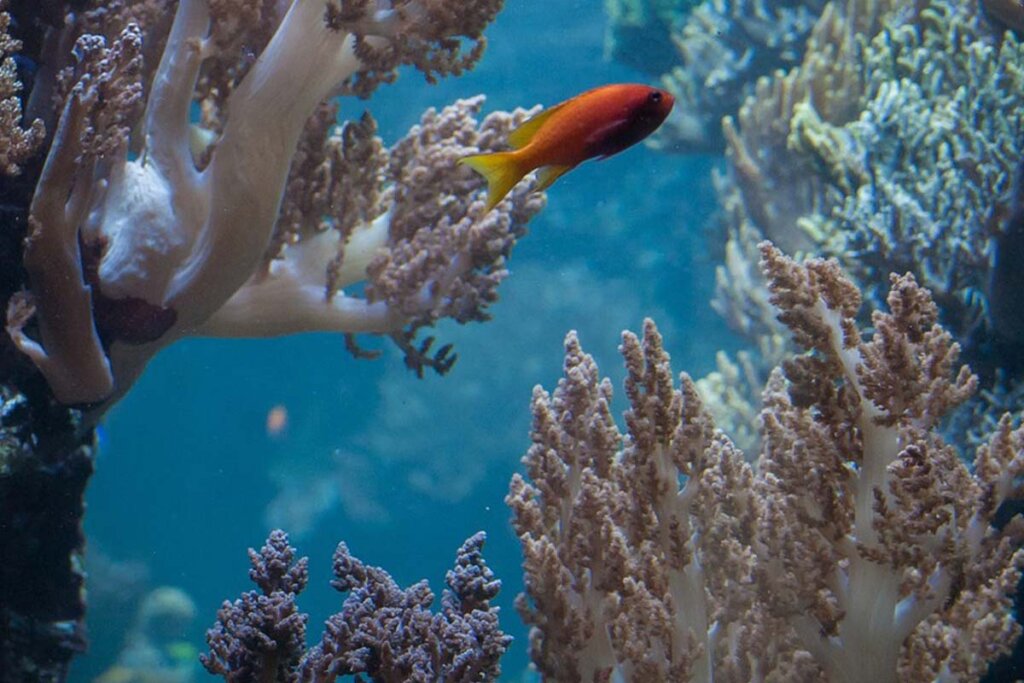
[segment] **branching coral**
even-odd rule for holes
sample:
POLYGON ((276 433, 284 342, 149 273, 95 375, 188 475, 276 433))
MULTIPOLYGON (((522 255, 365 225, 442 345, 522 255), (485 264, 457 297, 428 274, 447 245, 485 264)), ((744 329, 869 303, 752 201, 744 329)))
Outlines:
MULTIPOLYGON (((874 0, 829 4, 812 32, 802 63, 790 72, 762 80, 734 118, 725 118, 730 166, 717 184, 728 228, 730 261, 720 270, 716 305, 740 330, 760 335, 772 329, 763 315, 763 288, 753 279, 742 277, 752 270, 756 242, 765 236, 787 249, 813 251, 837 258, 877 306, 885 300, 887 272, 910 272, 934 294, 943 323, 966 348, 972 363, 986 382, 1010 381, 1018 370, 1020 309, 1014 297, 1018 256, 1020 213, 1012 198, 1020 173, 1022 47, 1018 37, 988 22, 977 3, 956 3, 943 0, 905 4, 874 0)), ((977 416, 987 409, 998 420, 998 406, 974 409, 977 416)), ((975 400, 990 404, 988 392, 975 400)))
POLYGON ((44 130, 43 122, 38 119, 33 120, 27 128, 23 128, 22 104, 19 95, 23 84, 18 80, 17 67, 13 55, 21 49, 20 43, 9 35, 11 17, 4 9, 7 2, 0 2, 0 174, 10 176, 20 172, 20 166, 35 153, 42 141, 44 130))
POLYGON ((718 681, 724 668, 734 672, 730 680, 750 680, 750 661, 738 654, 766 637, 761 610, 755 612, 754 537, 759 502, 748 494, 754 478, 741 453, 714 428, 691 380, 684 374, 674 389, 668 359, 654 324, 648 320, 642 341, 627 332, 620 349, 626 361, 627 433, 620 434, 610 410, 612 388, 571 332, 566 341, 565 375, 554 394, 534 390, 532 445, 524 460, 530 481, 514 476, 508 500, 525 555, 526 593, 516 603, 531 630, 531 657, 546 680, 559 681, 718 681))
POLYGON ((976 3, 956 3, 934 0, 901 7, 869 2, 827 9, 816 27, 801 66, 758 85, 759 97, 748 100, 735 120, 725 120, 732 168, 720 188, 731 221, 731 240, 754 243, 759 233, 792 249, 809 249, 837 257, 878 303, 884 298, 885 286, 878 275, 909 270, 932 291, 951 330, 962 342, 977 330, 986 312, 986 297, 1000 285, 991 264, 1010 210, 1022 131, 1019 96, 1024 65, 1024 51, 1018 38, 989 24, 976 3))
MULTIPOLYGON (((157 19, 144 31, 149 3, 115 3, 115 9, 145 5, 135 14, 118 14, 127 24, 112 41, 89 33, 78 38, 62 114, 32 206, 25 260, 31 287, 8 307, 8 329, 17 346, 37 364, 61 403, 108 403, 123 395, 157 350, 187 335, 270 335, 312 330, 389 334, 405 349, 411 367, 446 370, 452 359, 446 348, 430 355, 430 340, 415 344, 415 331, 443 316, 465 321, 484 319, 511 246, 544 200, 521 189, 489 215, 475 198, 479 183, 468 170, 453 167, 457 155, 491 149, 525 113, 490 116, 477 128, 478 98, 426 116, 410 137, 386 154, 366 120, 332 132, 333 108, 323 102, 340 91, 367 94, 402 64, 413 64, 432 78, 469 68, 480 56, 482 30, 500 8, 501 0, 478 0, 465 6, 439 0, 333 5, 322 0, 182 0, 165 39, 157 19), (155 69, 144 61, 154 45, 164 45, 155 69), (366 297, 346 294, 342 289, 366 280, 366 297), (195 101, 202 113, 197 125, 189 117, 195 101)), ((72 21, 65 32, 83 30, 72 21)))
POLYGON ((1000 219, 1010 199, 1021 151, 1020 91, 1024 85, 1024 48, 1014 34, 999 35, 980 15, 975 5, 934 3, 913 23, 892 22, 870 43, 863 58, 868 75, 860 119, 838 128, 809 115, 794 117, 792 144, 821 168, 833 210, 806 217, 806 226, 828 253, 840 257, 866 284, 872 271, 911 269, 937 296, 949 324, 962 339, 980 315, 977 294, 987 292, 992 240, 1001 231, 1000 219))
POLYGON ((874 312, 870 339, 863 338, 855 321, 861 294, 832 261, 811 260, 800 266, 767 243, 761 245, 762 267, 780 317, 805 352, 785 362, 767 384, 760 455, 754 470, 711 422, 686 374, 674 390, 668 360, 652 322, 646 323, 643 342, 626 333, 622 347, 627 369, 627 433, 619 433, 609 410, 611 388, 571 333, 567 339, 565 376, 554 393, 535 392, 533 444, 524 460, 531 481, 514 477, 509 498, 525 554, 526 592, 518 603, 532 628, 530 652, 546 680, 570 681, 735 680, 923 681, 976 678, 1020 636, 1010 605, 1024 562, 1024 525, 1018 517, 998 530, 993 525, 996 511, 1009 499, 1024 497, 1024 431, 1005 417, 969 469, 936 431, 941 420, 976 388, 975 376, 957 362, 959 347, 937 323, 937 306, 911 275, 893 277, 886 313, 874 312))
POLYGON ((402 590, 385 570, 361 563, 342 542, 334 553, 332 587, 348 595, 341 611, 328 619, 320 644, 307 651, 305 641, 308 616, 299 612, 295 600, 308 583, 307 558, 297 559, 285 533, 273 531, 261 551, 250 550, 250 577, 260 590, 246 593, 233 603, 225 602, 218 614, 218 623, 206 633, 211 652, 200 657, 207 670, 232 682, 264 681, 326 683, 351 675, 380 683, 474 683, 497 680, 500 673, 499 660, 511 641, 498 627, 498 609, 490 604, 502 586, 484 562, 481 551, 486 537, 481 531, 466 541, 458 551, 455 568, 448 572, 439 612, 429 611, 435 597, 425 580, 402 590))
MULTIPOLYGON (((824 0, 788 0, 772 2, 761 0, 707 0, 697 3, 686 2, 676 3, 675 16, 668 29, 675 54, 675 66, 663 69, 662 83, 677 99, 676 109, 654 140, 658 146, 672 152, 719 151, 724 143, 720 122, 723 116, 735 112, 745 97, 752 94, 756 79, 798 63, 803 53, 805 40, 825 4, 824 0)), ((659 35, 667 29, 652 21, 650 38, 656 45, 659 35)), ((657 16, 666 14, 663 8, 657 16)))

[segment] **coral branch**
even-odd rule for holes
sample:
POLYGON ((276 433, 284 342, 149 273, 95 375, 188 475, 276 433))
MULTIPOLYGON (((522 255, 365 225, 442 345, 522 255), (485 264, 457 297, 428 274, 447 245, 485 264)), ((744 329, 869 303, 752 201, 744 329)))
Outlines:
MULTIPOLYGON (((403 62, 418 65, 429 76, 459 73, 479 59, 484 28, 502 6, 499 0, 356 3, 330 9, 326 0, 181 0, 171 15, 147 4, 101 8, 70 17, 63 35, 78 33, 77 68, 63 74, 70 88, 32 208, 32 234, 24 253, 30 288, 9 306, 7 328, 16 345, 41 369, 59 402, 108 406, 126 392, 154 354, 177 339, 194 334, 266 336, 316 330, 389 335, 405 349, 416 349, 416 331, 446 316, 461 322, 486 319, 511 248, 544 199, 521 187, 497 212, 482 211, 480 179, 454 163, 462 155, 494 150, 528 113, 494 114, 477 124, 482 98, 459 102, 441 112, 430 111, 409 137, 387 152, 370 117, 337 128, 337 107, 326 100, 361 79, 366 83, 403 62), (113 42, 91 32, 120 25, 125 27, 113 42), (364 282, 363 296, 343 289, 364 282)), ((427 364, 443 372, 455 355, 427 364)))
POLYGON ((308 582, 306 557, 295 562, 295 553, 283 531, 273 531, 260 553, 250 549, 250 577, 261 591, 249 591, 233 603, 225 602, 218 614, 218 623, 206 633, 211 652, 200 657, 207 670, 229 681, 305 681, 311 683, 329 683, 343 676, 364 674, 377 683, 444 681, 448 683, 484 683, 497 680, 500 674, 499 660, 512 640, 499 629, 498 608, 491 605, 502 586, 484 562, 481 552, 487 536, 481 531, 465 541, 457 553, 455 568, 448 572, 439 612, 430 612, 435 597, 425 580, 402 590, 385 570, 361 563, 342 542, 334 553, 332 587, 348 595, 340 612, 328 618, 320 644, 307 651, 305 645, 307 615, 299 613, 295 601, 308 582))

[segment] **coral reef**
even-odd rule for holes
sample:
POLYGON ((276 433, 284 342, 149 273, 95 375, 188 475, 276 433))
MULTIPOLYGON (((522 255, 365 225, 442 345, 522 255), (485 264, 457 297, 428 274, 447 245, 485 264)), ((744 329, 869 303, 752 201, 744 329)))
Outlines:
MULTIPOLYGON (((25 263, 30 287, 8 302, 7 329, 17 347, 37 365, 60 402, 106 406, 125 393, 158 349, 188 335, 275 335, 314 330, 390 335, 406 353, 411 368, 445 371, 453 359, 447 346, 432 353, 429 337, 418 342, 416 331, 444 316, 463 322, 483 319, 512 244, 544 201, 524 186, 491 214, 475 199, 480 181, 452 163, 459 155, 492 149, 525 114, 492 115, 476 126, 477 99, 429 114, 407 139, 384 151, 368 118, 335 131, 335 107, 324 102, 338 92, 367 96, 405 63, 420 69, 429 80, 468 69, 482 54, 481 32, 501 7, 501 0, 479 0, 455 11, 446 2, 399 2, 386 12, 369 3, 279 2, 190 0, 171 5, 154 0, 103 5, 70 16, 53 40, 72 46, 49 85, 61 106, 45 164, 29 210, 25 263), (364 297, 342 290, 365 281, 364 297), (201 114, 198 124, 189 120, 195 104, 201 114)), ((35 91, 48 86, 37 75, 35 91)))
POLYGON ((773 373, 766 388, 760 454, 753 468, 713 424, 687 374, 675 385, 661 338, 652 322, 646 322, 642 340, 626 332, 620 350, 626 362, 627 430, 620 433, 610 410, 612 388, 571 332, 566 341, 565 376, 552 394, 536 389, 531 447, 524 459, 529 479, 514 477, 508 499, 525 556, 526 591, 517 604, 531 627, 531 656, 546 681, 729 680, 931 681, 943 678, 976 679, 1021 635, 1010 605, 1024 562, 1024 519, 994 525, 1003 503, 1024 496, 1024 432, 1005 415, 968 467, 938 433, 939 422, 976 389, 977 379, 958 360, 959 347, 937 321, 937 306, 911 275, 892 276, 887 313, 873 312, 871 338, 863 337, 856 322, 862 298, 834 261, 810 260, 800 266, 766 242, 759 248, 772 302, 802 352, 773 373))
POLYGON ((395 340, 413 371, 448 371, 455 357, 450 348, 419 332, 443 317, 463 322, 486 319, 511 248, 545 199, 525 185, 485 216, 480 180, 452 162, 463 154, 491 150, 527 112, 492 114, 477 122, 483 100, 476 98, 425 114, 421 124, 389 151, 375 135, 371 117, 338 125, 335 95, 369 96, 378 84, 394 80, 397 67, 411 64, 430 81, 471 68, 483 50, 482 31, 501 8, 502 0, 397 0, 391 3, 255 0, 48 0, 12 3, 0 17, 0 308, 6 312, 6 334, 0 335, 0 505, 6 525, 0 544, 5 560, 0 605, 0 681, 63 681, 70 658, 83 648, 82 495, 93 469, 95 423, 129 389, 155 353, 182 337, 197 335, 276 335, 317 329, 383 335, 395 340))
POLYGON ((321 642, 307 651, 305 642, 307 616, 299 612, 295 600, 308 583, 307 558, 296 559, 285 532, 273 530, 260 552, 250 549, 250 578, 261 590, 246 593, 233 603, 225 602, 218 614, 218 623, 206 633, 211 652, 200 657, 207 670, 229 681, 305 681, 324 683, 346 676, 383 683, 442 681, 448 683, 494 681, 500 676, 499 659, 512 640, 499 629, 497 608, 491 605, 501 585, 484 561, 481 553, 486 537, 481 531, 467 540, 458 551, 454 568, 447 575, 438 613, 430 612, 435 597, 425 580, 402 590, 384 569, 368 566, 352 556, 343 542, 334 553, 332 587, 347 595, 341 611, 327 619, 321 642))
POLYGON ((864 51, 865 84, 857 118, 848 122, 824 120, 813 103, 796 107, 790 125, 790 145, 818 170, 823 182, 821 208, 801 220, 819 249, 840 259, 864 286, 881 288, 876 273, 909 270, 933 292, 942 309, 945 323, 963 340, 982 315, 981 301, 989 291, 994 240, 1003 230, 1003 214, 1009 208, 1021 153, 1021 91, 1024 84, 1024 47, 1015 35, 994 30, 973 4, 932 2, 912 20, 895 13, 864 51))
MULTIPOLYGON (((762 80, 735 116, 724 119, 729 167, 716 181, 728 239, 727 260, 720 269, 715 305, 738 331, 762 342, 778 332, 765 307, 763 286, 753 274, 757 241, 766 237, 789 251, 806 251, 837 258, 876 306, 885 302, 888 272, 910 272, 933 293, 942 322, 964 348, 966 357, 986 385, 968 408, 976 423, 957 419, 965 432, 977 435, 1005 409, 1018 410, 1022 311, 1016 296, 1024 220, 1020 207, 1021 101, 1024 49, 1018 36, 991 22, 979 4, 935 0, 906 4, 875 0, 828 4, 811 33, 800 65, 762 80)), ((759 366, 767 369, 779 360, 768 354, 759 366)))
POLYGON ((825 5, 825 0, 786 0, 782 2, 767 2, 763 0, 706 0, 702 1, 613 0, 606 4, 609 20, 609 53, 624 63, 661 76, 663 86, 675 96, 677 104, 673 113, 654 139, 654 145, 671 152, 717 152, 725 145, 720 123, 723 116, 735 112, 743 100, 753 94, 756 79, 799 63, 807 36, 825 5))
MULTIPOLYGON (((734 119, 725 119, 730 171, 719 185, 734 253, 745 254, 762 235, 792 250, 810 250, 838 258, 877 303, 884 299, 883 273, 910 271, 934 293, 945 323, 961 342, 969 342, 972 360, 986 338, 1013 339, 1017 311, 1001 306, 989 307, 987 299, 1004 286, 998 264, 1000 250, 1011 261, 1015 255, 1011 213, 1022 126, 1019 97, 1024 66, 1024 52, 1017 37, 990 25, 976 4, 934 1, 900 9, 869 1, 828 7, 815 27, 800 67, 759 83, 757 96, 747 101, 734 119)), ((743 293, 722 292, 721 307, 737 310, 743 293)), ((997 361, 976 359, 987 377, 997 361)))

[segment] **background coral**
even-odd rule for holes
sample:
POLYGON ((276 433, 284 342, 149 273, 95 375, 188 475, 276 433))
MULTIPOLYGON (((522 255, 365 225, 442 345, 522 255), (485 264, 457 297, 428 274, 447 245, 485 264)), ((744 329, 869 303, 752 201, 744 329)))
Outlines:
POLYGON ((652 74, 661 74, 662 83, 676 98, 675 110, 654 140, 655 145, 671 152, 717 152, 724 144, 720 122, 723 116, 735 112, 744 98, 752 94, 756 79, 799 63, 806 38, 825 4, 825 0, 787 0, 783 2, 766 2, 762 0, 708 0, 702 1, 614 0, 605 4, 609 19, 609 54, 624 63, 652 74))

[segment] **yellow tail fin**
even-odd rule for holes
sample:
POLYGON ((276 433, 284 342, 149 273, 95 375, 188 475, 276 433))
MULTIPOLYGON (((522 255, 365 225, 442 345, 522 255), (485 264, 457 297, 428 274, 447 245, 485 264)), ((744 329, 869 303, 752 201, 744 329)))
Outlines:
POLYGON ((488 181, 488 195, 487 212, 504 198, 507 193, 523 178, 530 169, 523 169, 515 152, 498 152, 488 154, 472 155, 460 159, 459 163, 464 164, 475 170, 488 181))

